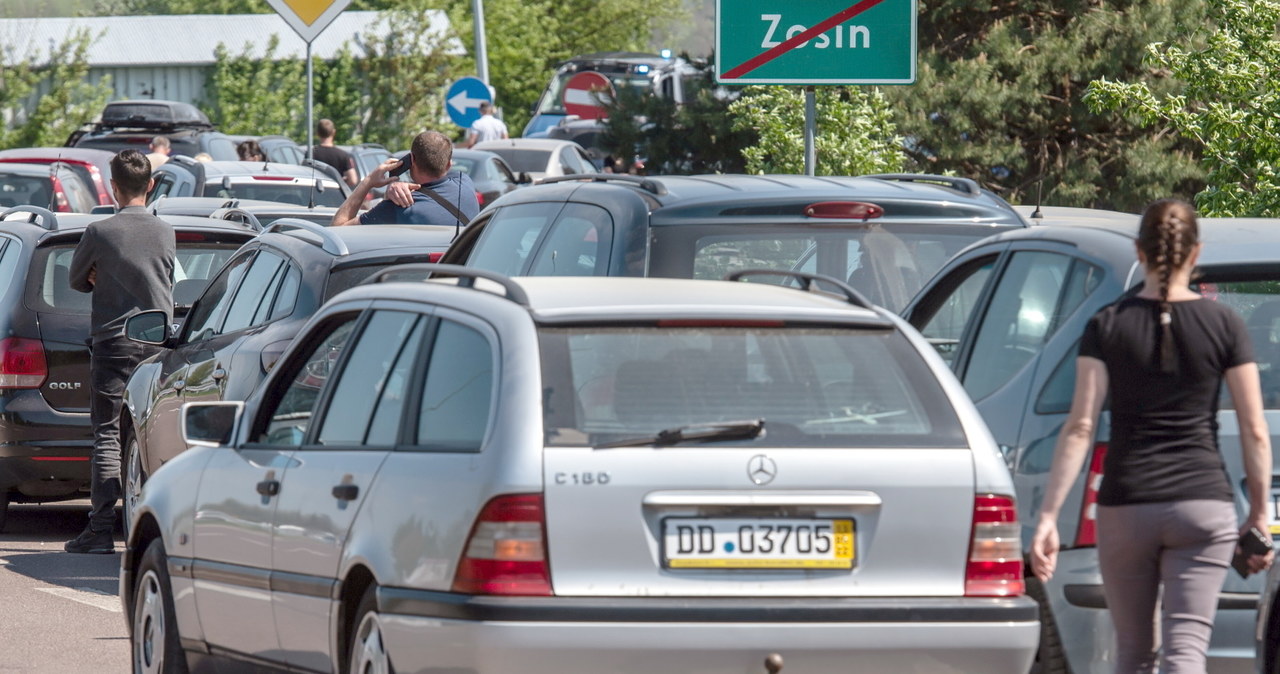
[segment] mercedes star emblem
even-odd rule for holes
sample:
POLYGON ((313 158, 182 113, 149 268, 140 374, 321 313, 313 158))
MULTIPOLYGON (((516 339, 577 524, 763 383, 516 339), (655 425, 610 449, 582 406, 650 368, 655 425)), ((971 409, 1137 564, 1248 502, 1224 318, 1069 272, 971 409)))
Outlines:
POLYGON ((748 463, 747 471, 749 479, 756 485, 764 485, 773 481, 777 474, 777 468, 775 462, 766 455, 761 454, 752 457, 748 463))

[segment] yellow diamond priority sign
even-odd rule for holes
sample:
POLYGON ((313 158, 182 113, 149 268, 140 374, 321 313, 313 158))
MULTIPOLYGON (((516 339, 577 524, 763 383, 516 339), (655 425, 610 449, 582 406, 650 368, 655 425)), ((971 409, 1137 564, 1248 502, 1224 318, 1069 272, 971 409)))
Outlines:
POLYGON ((267 0, 268 3, 305 42, 311 43, 353 0, 267 0))

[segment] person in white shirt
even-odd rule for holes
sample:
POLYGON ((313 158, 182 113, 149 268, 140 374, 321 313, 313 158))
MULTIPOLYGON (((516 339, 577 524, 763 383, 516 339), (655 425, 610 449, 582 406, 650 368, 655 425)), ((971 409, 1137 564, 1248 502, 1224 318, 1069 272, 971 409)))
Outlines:
POLYGON ((473 123, 469 130, 465 147, 470 148, 480 142, 492 140, 505 139, 509 137, 507 127, 504 122, 494 117, 492 104, 486 101, 481 103, 479 108, 481 115, 480 119, 473 123))

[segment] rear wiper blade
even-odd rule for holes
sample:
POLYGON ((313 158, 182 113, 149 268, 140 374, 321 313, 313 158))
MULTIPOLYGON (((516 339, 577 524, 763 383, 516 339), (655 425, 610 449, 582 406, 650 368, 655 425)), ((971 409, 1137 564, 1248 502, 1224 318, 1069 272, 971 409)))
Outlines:
POLYGON ((761 419, 730 421, 687 425, 662 430, 652 435, 619 440, 595 445, 595 449, 603 449, 652 445, 661 447, 693 442, 755 438, 764 435, 765 420, 761 419))

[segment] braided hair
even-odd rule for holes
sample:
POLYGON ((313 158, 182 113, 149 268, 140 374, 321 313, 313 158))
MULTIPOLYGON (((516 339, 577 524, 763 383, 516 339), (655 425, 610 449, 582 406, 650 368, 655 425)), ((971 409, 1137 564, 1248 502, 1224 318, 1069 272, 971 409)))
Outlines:
POLYGON ((1159 280, 1157 317, 1159 329, 1158 369, 1167 374, 1176 368, 1176 348, 1173 340, 1172 323, 1172 307, 1169 300, 1170 280, 1174 271, 1182 267, 1198 242, 1198 225, 1194 208, 1186 202, 1175 199, 1164 199, 1152 203, 1143 213, 1137 243, 1146 258, 1148 269, 1155 272, 1159 280))

